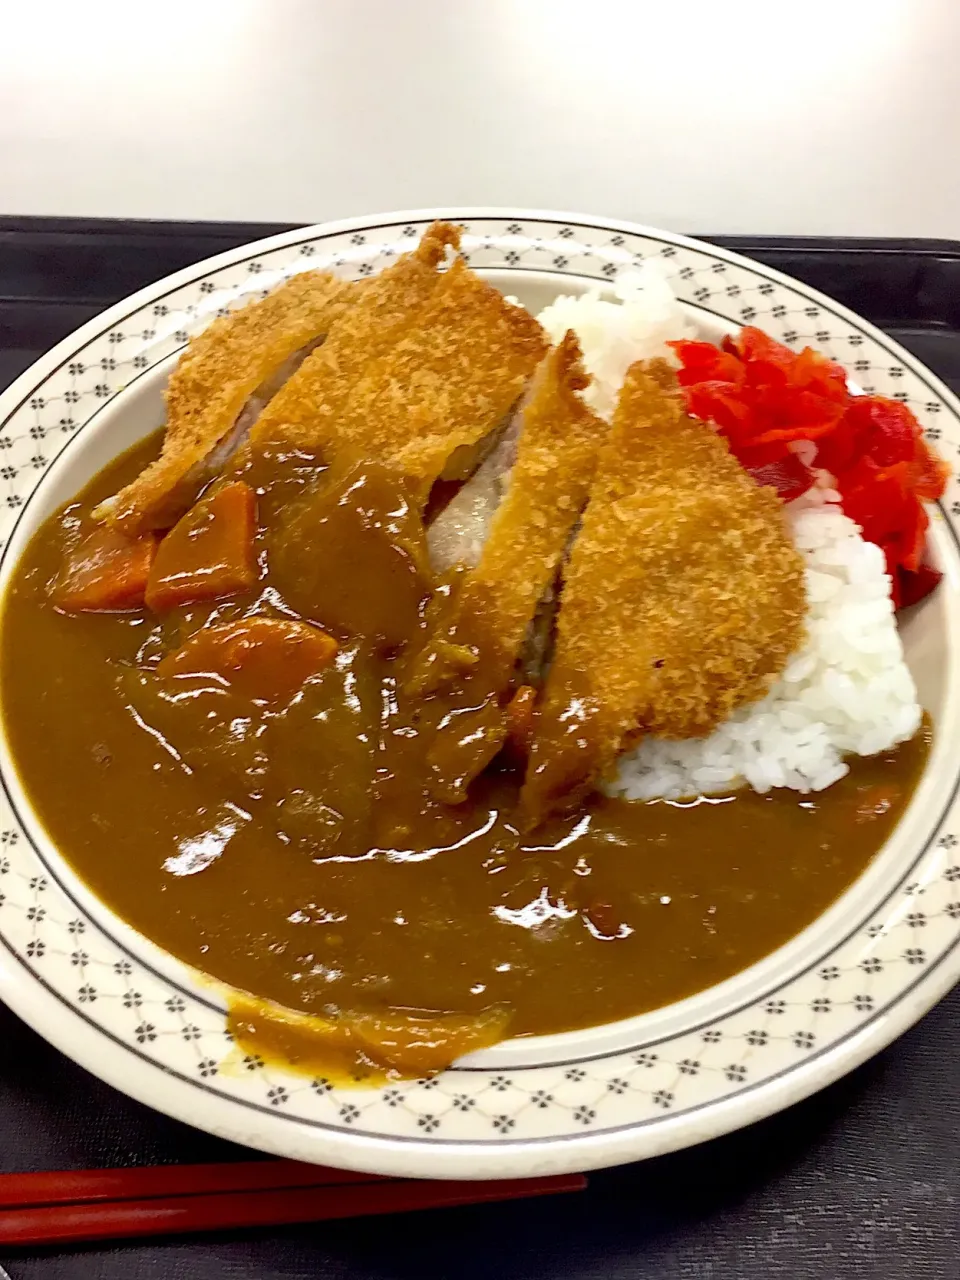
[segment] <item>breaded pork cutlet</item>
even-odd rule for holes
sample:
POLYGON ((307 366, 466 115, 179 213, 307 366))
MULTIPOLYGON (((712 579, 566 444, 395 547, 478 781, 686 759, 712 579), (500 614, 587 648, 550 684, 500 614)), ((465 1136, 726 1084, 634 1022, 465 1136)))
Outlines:
POLYGON ((344 408, 353 395, 365 372, 405 336, 444 278, 439 269, 449 250, 459 247, 460 229, 439 221, 427 229, 416 249, 366 283, 356 305, 339 318, 321 347, 312 352, 267 407, 254 426, 250 436, 251 448, 261 444, 282 443, 324 454, 336 455, 346 437, 340 422, 344 408))
POLYGON ((588 385, 575 335, 569 333, 549 352, 537 371, 523 413, 515 463, 507 476, 505 495, 494 513, 477 565, 464 574, 449 611, 426 646, 413 683, 425 693, 454 684, 454 701, 463 706, 440 726, 429 754, 435 790, 446 799, 463 799, 465 787, 499 748, 506 735, 505 703, 509 700, 515 667, 540 601, 551 587, 587 498, 599 446, 610 428, 587 408, 577 393, 588 385), (477 665, 471 660, 478 651, 483 657, 477 665))
POLYGON ((802 640, 805 603, 803 564, 785 528, 781 504, 773 490, 759 486, 729 453, 726 443, 713 429, 686 416, 672 371, 664 362, 637 363, 628 371, 608 441, 602 446, 586 512, 565 573, 555 656, 546 686, 521 799, 523 818, 531 828, 553 809, 572 806, 610 772, 620 751, 644 733, 679 739, 707 734, 743 703, 759 698, 802 640))
POLYGON ((408 479, 414 498, 424 504, 436 479, 461 479, 475 465, 477 449, 507 420, 548 346, 541 325, 523 308, 512 304, 457 259, 401 341, 367 370, 343 408, 338 425, 343 445, 360 454, 375 457, 408 479))
POLYGON ((338 280, 328 273, 310 272, 295 276, 265 297, 215 321, 192 341, 171 375, 165 395, 167 423, 161 456, 118 494, 102 503, 93 514, 131 535, 174 524, 224 458, 216 457, 225 441, 237 438, 310 346, 322 340, 333 324, 351 308, 364 286, 338 280))
POLYGON ((524 593, 529 576, 539 577, 537 546, 550 538, 553 527, 566 523, 567 507, 576 503, 566 492, 567 481, 576 486, 579 480, 577 473, 589 450, 590 462, 582 474, 583 503, 592 473, 595 447, 604 428, 575 393, 590 383, 582 369, 576 336, 569 331, 558 346, 551 349, 540 365, 524 399, 512 415, 505 431, 471 476, 431 520, 427 532, 431 564, 441 574, 458 567, 476 570, 483 557, 485 568, 468 579, 477 582, 492 576, 508 583, 507 591, 524 593), (513 551, 528 550, 528 559, 517 576, 506 562, 513 551), (531 524, 534 529, 534 543, 525 542, 531 524))
POLYGON ((569 331, 559 345, 551 350, 538 368, 521 420, 522 427, 515 462, 506 479, 505 495, 495 511, 476 566, 466 574, 458 598, 456 627, 469 617, 481 619, 490 643, 512 670, 541 597, 550 587, 587 498, 600 444, 610 428, 587 408, 577 393, 590 383, 580 364, 580 351, 574 334, 569 331))
POLYGON ((516 462, 510 473, 505 495, 495 513, 477 567, 468 574, 461 597, 461 607, 484 617, 494 645, 515 662, 538 603, 552 583, 589 492, 599 449, 609 426, 586 407, 577 393, 589 384, 575 335, 570 332, 549 352, 537 372, 523 416, 516 462))

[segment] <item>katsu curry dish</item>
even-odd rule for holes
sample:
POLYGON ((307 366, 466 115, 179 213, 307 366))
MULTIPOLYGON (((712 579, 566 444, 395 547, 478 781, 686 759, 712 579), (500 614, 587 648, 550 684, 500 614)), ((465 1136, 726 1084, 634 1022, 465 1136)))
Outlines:
POLYGON ((751 326, 717 344, 701 340, 652 263, 602 293, 558 298, 537 317, 467 267, 456 227, 439 222, 381 273, 357 282, 309 270, 218 319, 191 341, 168 378, 165 424, 108 466, 33 533, 9 582, 0 627, 3 726, 17 771, 39 821, 73 869, 111 910, 222 991, 238 1043, 298 1069, 356 1085, 428 1075, 501 1040, 605 1025, 683 999, 736 974, 801 932, 861 874, 895 827, 923 770, 931 735, 903 656, 896 614, 936 588, 939 573, 925 558, 926 505, 942 494, 946 473, 905 403, 853 393, 840 366, 808 348, 797 354, 751 326))

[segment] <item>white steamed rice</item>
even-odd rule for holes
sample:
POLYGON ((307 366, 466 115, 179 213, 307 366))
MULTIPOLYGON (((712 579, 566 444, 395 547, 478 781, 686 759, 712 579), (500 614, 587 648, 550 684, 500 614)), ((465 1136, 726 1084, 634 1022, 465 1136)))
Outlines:
POLYGON ((602 301, 599 288, 579 297, 560 296, 537 317, 553 342, 558 342, 568 329, 576 332, 583 352, 585 366, 593 380, 583 397, 598 415, 611 418, 628 367, 638 359, 673 358, 666 341, 697 337, 694 328, 688 321, 664 276, 653 262, 646 262, 637 271, 626 274, 611 288, 618 302, 602 301))
MULTIPOLYGON (((919 726, 921 714, 912 677, 905 663, 882 554, 843 513, 830 489, 820 488, 785 508, 787 521, 806 566, 807 640, 763 700, 743 708, 706 738, 677 741, 650 738, 622 758, 609 792, 632 799, 677 798, 728 791, 745 783, 762 793, 779 786, 803 792, 820 791, 848 773, 845 755, 872 755, 910 738, 919 726)), ((577 333, 593 383, 584 398, 604 417, 611 416, 626 369, 634 360, 669 355, 666 341, 695 335, 668 284, 652 263, 621 280, 614 290, 619 302, 603 302, 598 290, 579 297, 560 297, 538 317, 554 342, 569 328, 577 333)))

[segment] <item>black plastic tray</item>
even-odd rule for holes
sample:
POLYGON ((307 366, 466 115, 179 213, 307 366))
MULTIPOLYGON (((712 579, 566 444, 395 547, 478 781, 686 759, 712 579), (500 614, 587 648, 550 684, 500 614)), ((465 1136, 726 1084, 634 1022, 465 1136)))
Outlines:
MULTIPOLYGON (((407 1215, 392 1219, 47 1253, 35 1251, 1 1257, 14 1280, 228 1280, 360 1280, 517 1280, 521 1277, 622 1280, 957 1280, 960 1275, 960 994, 959 989, 890 1049, 818 1096, 747 1130, 675 1155, 592 1175, 589 1192, 571 1198, 407 1215)), ((43 351, 109 304, 172 271, 287 226, 0 218, 0 386, 5 385, 43 351)), ((249 1158, 249 1153, 160 1116, 115 1092, 63 1057, 0 1006, 0 1170, 16 1170, 249 1158)), ((933 241, 863 241, 705 236, 808 282, 888 330, 960 393, 960 243, 933 241)))
MULTIPOLYGON (((0 217, 0 385, 5 385, 40 353, 109 305, 153 281, 207 257, 272 234, 294 229, 296 224, 204 223, 0 217)), ((960 242, 924 240, 852 240, 705 235, 705 239, 761 261, 818 288, 889 332, 960 391, 960 242)))

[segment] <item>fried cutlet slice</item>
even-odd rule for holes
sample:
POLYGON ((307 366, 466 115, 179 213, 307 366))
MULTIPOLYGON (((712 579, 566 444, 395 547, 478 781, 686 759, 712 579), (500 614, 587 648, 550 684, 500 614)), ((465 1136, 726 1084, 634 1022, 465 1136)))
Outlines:
POLYGON ((547 347, 543 330, 526 309, 510 303, 493 287, 456 260, 404 338, 366 373, 344 406, 337 423, 342 445, 377 458, 406 477, 416 498, 424 503, 435 480, 462 478, 475 463, 477 447, 504 423, 528 383, 547 347))
POLYGON ((265 409, 251 431, 250 445, 281 442, 313 452, 335 454, 345 438, 341 423, 342 411, 368 368, 400 341, 443 280, 439 269, 449 248, 459 248, 460 229, 439 221, 428 228, 417 247, 366 284, 357 304, 338 319, 321 347, 312 352, 265 409))
POLYGON ((433 793, 453 803, 465 798, 467 786, 503 744, 507 730, 506 707, 517 661, 541 601, 550 589, 586 500, 600 444, 610 428, 587 408, 577 393, 590 383, 580 363, 580 351, 574 334, 569 332, 539 365, 522 416, 516 459, 506 483, 506 493, 493 515, 477 565, 467 572, 412 671, 406 689, 422 696, 442 692, 445 702, 428 756, 433 793))
POLYGON ((489 452, 479 458, 468 479, 450 494, 446 486, 439 487, 431 497, 425 515, 430 562, 435 573, 442 576, 458 569, 473 569, 479 563, 493 517, 503 498, 516 460, 522 425, 522 402, 513 411, 503 430, 488 440, 489 452))
MULTIPOLYGON (((515 409, 504 432, 494 440, 493 447, 470 477, 428 521, 428 545, 433 569, 442 575, 457 567, 476 570, 486 550, 487 569, 482 572, 506 577, 501 561, 510 545, 516 546, 526 518, 541 522, 544 535, 554 517, 562 520, 565 511, 540 512, 539 480, 549 478, 563 488, 566 477, 562 473, 568 457, 572 473, 576 471, 578 446, 582 444, 588 418, 581 399, 573 393, 589 384, 589 376, 583 372, 575 336, 571 331, 545 357, 520 405, 515 409), (490 541, 491 528, 509 489, 511 498, 497 522, 498 537, 490 541)), ((592 475, 592 462, 582 481, 586 487, 592 475)), ((561 506, 566 507, 566 498, 561 495, 561 506)))
POLYGON ((522 419, 522 433, 504 497, 495 513, 476 568, 467 574, 460 597, 460 611, 481 616, 492 643, 513 665, 540 600, 551 584, 587 498, 600 445, 609 426, 587 408, 577 393, 588 385, 575 335, 570 332, 551 350, 538 369, 522 419))
POLYGON ((100 505, 94 514, 131 535, 171 525, 191 503, 211 472, 204 462, 233 433, 252 397, 269 398, 284 372, 305 348, 323 338, 332 325, 352 307, 364 286, 338 280, 329 273, 311 272, 295 276, 265 297, 217 320, 193 339, 171 375, 166 392, 167 424, 161 456, 120 492, 100 505))
POLYGON ((803 565, 785 526, 781 503, 772 489, 760 487, 730 455, 725 441, 710 427, 685 415, 673 373, 664 362, 639 363, 629 369, 607 443, 602 446, 586 512, 566 570, 557 627, 556 655, 546 685, 521 799, 525 823, 533 827, 554 808, 571 806, 610 772, 620 751, 643 733, 680 738, 707 734, 742 704, 761 696, 803 638, 805 605, 803 565))

